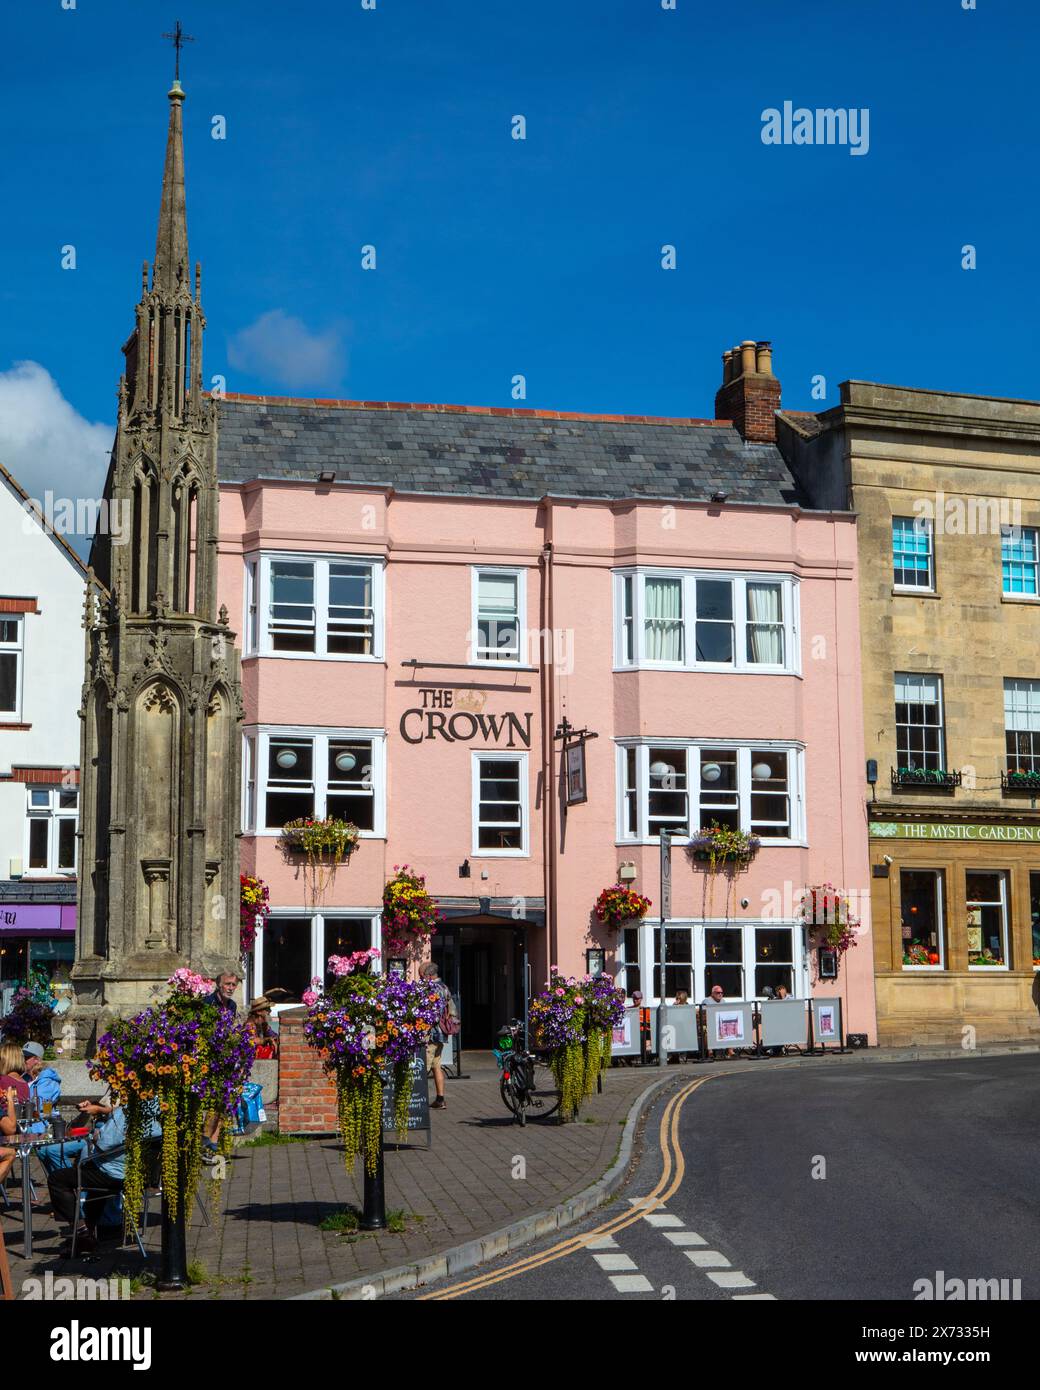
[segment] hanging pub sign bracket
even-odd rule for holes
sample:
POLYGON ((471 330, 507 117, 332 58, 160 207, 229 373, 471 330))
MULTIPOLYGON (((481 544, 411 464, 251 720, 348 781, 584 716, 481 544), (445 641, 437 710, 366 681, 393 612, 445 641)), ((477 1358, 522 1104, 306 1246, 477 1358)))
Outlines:
POLYGON ((599 736, 585 728, 576 730, 564 716, 554 733, 554 741, 562 741, 564 781, 564 808, 585 803, 588 799, 585 748, 587 741, 599 736))

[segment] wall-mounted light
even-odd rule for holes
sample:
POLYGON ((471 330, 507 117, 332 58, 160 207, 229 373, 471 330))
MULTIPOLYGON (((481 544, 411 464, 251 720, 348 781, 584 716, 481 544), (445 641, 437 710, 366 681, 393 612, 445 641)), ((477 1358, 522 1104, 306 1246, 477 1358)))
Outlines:
POLYGON ((721 504, 726 502, 728 498, 728 494, 725 492, 720 490, 713 493, 710 499, 712 503, 721 504))
POLYGON ((338 753, 334 759, 334 765, 341 772, 348 773, 354 770, 357 765, 357 759, 355 755, 345 750, 338 753))
POLYGON ((670 778, 675 776, 675 768, 671 765, 662 761, 656 761, 650 765, 649 770, 651 777, 662 780, 666 778, 670 778))
POLYGON ((708 783, 715 783, 721 778, 722 770, 720 764, 713 762, 702 764, 701 772, 702 780, 708 783))
POLYGON ((319 483, 332 483, 336 480, 337 474, 335 470, 326 470, 319 472, 318 479, 319 483))
POLYGON ((296 751, 290 748, 286 748, 279 751, 276 755, 275 760, 277 765, 283 769, 292 769, 297 765, 298 759, 298 755, 296 751))
POLYGON ((458 876, 462 879, 467 879, 471 877, 471 866, 467 857, 459 867, 458 872, 458 876))
POLYGON ((766 780, 772 777, 773 771, 770 765, 764 762, 758 762, 752 768, 752 775, 755 780, 766 780))

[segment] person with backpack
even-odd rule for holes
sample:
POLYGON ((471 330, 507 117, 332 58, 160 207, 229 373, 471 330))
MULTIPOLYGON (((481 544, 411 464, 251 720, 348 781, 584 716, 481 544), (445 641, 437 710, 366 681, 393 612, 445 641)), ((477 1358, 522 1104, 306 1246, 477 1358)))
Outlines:
POLYGON ((426 1048, 428 1073, 432 1073, 437 1097, 431 1105, 431 1109, 446 1109, 444 1072, 441 1060, 446 1039, 457 1034, 459 1030, 458 1012, 452 995, 446 984, 440 979, 438 966, 432 961, 422 966, 421 975, 432 990, 436 990, 441 998, 442 1006, 438 1021, 431 1030, 427 1040, 426 1048))

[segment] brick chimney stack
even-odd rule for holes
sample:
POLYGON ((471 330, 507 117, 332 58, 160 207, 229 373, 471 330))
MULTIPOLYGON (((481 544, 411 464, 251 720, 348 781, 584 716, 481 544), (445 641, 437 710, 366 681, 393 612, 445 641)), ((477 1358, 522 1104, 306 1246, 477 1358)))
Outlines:
POLYGON ((781 385, 773 373, 771 343, 747 340, 723 354, 723 382, 715 398, 715 418, 731 420, 745 441, 760 443, 776 443, 775 413, 781 404, 781 385))

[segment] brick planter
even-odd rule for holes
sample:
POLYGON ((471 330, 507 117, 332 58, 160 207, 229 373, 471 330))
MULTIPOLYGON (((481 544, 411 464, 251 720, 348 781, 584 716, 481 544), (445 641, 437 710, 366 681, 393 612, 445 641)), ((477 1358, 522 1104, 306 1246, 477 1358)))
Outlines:
POLYGON ((336 1088, 324 1071, 317 1051, 309 1045, 303 1031, 306 1009, 283 1011, 279 1016, 278 1100, 278 1129, 281 1134, 329 1134, 338 1131, 336 1088))

